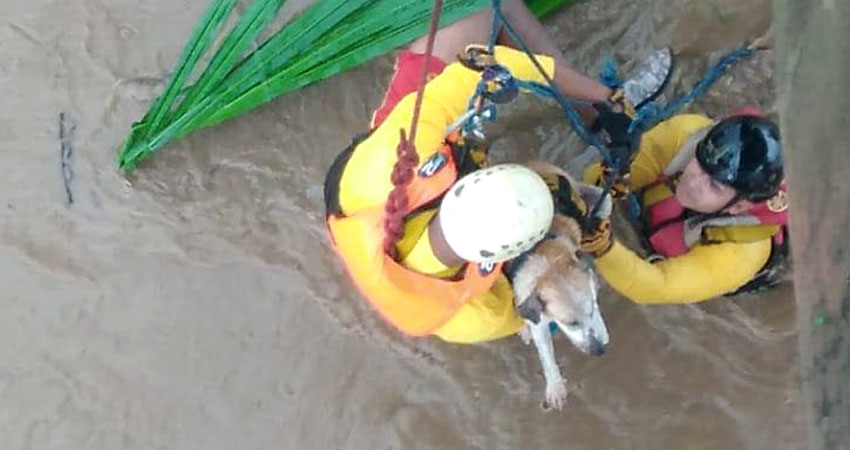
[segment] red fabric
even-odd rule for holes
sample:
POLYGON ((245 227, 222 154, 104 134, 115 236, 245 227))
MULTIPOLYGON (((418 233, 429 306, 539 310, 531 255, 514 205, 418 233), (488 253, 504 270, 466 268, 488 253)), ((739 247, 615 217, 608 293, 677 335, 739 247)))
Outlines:
MULTIPOLYGON (((407 95, 416 92, 421 78, 423 66, 426 62, 425 55, 407 50, 401 50, 398 55, 395 64, 394 73, 387 90, 381 106, 374 112, 370 126, 373 129, 379 126, 391 112, 399 101, 407 95)), ((429 80, 442 72, 448 64, 439 58, 432 56, 427 62, 427 68, 429 75, 429 80)))
MULTIPOLYGON (((777 212, 771 211, 768 206, 768 202, 763 202, 757 204, 747 212, 747 213, 758 217, 761 223, 787 226, 788 220, 788 209, 777 212)), ((774 243, 781 246, 784 242, 784 233, 779 233, 774 236, 774 243)), ((787 187, 783 181, 783 183, 780 188, 781 191, 786 191, 787 187)))
POLYGON ((783 225, 783 226, 787 225, 788 219, 788 210, 776 212, 770 210, 766 202, 762 202, 757 204, 747 211, 747 214, 757 217, 762 224, 783 225))
MULTIPOLYGON (((649 236, 649 240, 656 253, 669 258, 678 256, 685 253, 689 250, 684 239, 684 222, 680 219, 685 210, 673 195, 648 208, 647 213, 647 218, 650 228, 656 230, 649 236), (665 223, 667 224, 655 229, 665 223)), ((761 224, 773 224, 786 226, 788 215, 787 210, 777 212, 771 211, 766 202, 762 202, 753 206, 746 214, 755 216, 761 224)), ((734 110, 728 117, 741 116, 763 116, 761 110, 755 106, 749 105, 734 110)), ((784 239, 783 233, 778 233, 773 238, 775 243, 781 245, 784 239)), ((655 184, 663 182, 662 176, 655 184)), ((780 189, 785 190, 785 184, 780 189)))
POLYGON ((653 248, 656 253, 667 258, 677 257, 685 253, 689 250, 684 238, 684 221, 678 220, 664 226, 653 233, 649 236, 649 240, 653 248))
POLYGON ((689 250, 684 239, 684 223, 681 219, 684 209, 673 194, 648 208, 647 213, 647 218, 650 229, 655 231, 649 235, 649 240, 655 252, 660 255, 668 258, 678 256, 685 253, 689 250))
MULTIPOLYGON (((669 258, 679 256, 689 250, 684 239, 684 222, 680 219, 685 210, 673 195, 647 208, 647 217, 650 228, 656 230, 649 236, 649 240, 656 253, 669 258), (660 225, 668 221, 668 223, 656 229, 660 225)), ((786 227, 788 218, 788 209, 776 212, 770 210, 767 202, 761 202, 756 204, 745 213, 758 219, 761 224, 781 225, 786 227)), ((783 233, 778 233, 773 238, 776 245, 781 245, 784 241, 783 233)), ((785 184, 780 188, 785 191, 785 184)))
POLYGON ((654 229, 663 223, 681 217, 685 210, 674 196, 671 196, 663 200, 648 208, 647 217, 650 227, 654 229))
POLYGON ((728 117, 741 116, 754 116, 763 117, 764 115, 762 111, 757 107, 753 105, 748 105, 735 109, 728 117))

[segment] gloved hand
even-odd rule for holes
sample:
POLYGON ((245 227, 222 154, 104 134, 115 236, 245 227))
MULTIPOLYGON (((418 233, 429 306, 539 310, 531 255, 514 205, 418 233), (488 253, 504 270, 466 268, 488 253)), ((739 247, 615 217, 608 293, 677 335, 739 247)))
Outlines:
POLYGON ((628 131, 634 116, 625 111, 615 111, 609 101, 605 103, 594 103, 592 107, 597 111, 598 115, 592 127, 593 132, 601 133, 602 139, 606 146, 613 148, 624 148, 630 150, 632 145, 632 139, 628 131))
POLYGON ((598 115, 592 126, 592 131, 599 134, 611 153, 612 159, 622 165, 621 172, 626 174, 632 158, 640 143, 640 133, 636 132, 629 133, 629 130, 636 116, 636 111, 621 89, 616 91, 606 102, 592 104, 598 115))
POLYGON ((497 64, 495 57, 485 45, 477 44, 469 44, 463 52, 457 55, 458 60, 466 67, 472 70, 479 72, 483 71, 486 68, 497 64))
POLYGON ((613 240, 612 235, 610 218, 608 217, 599 221, 593 229, 589 230, 583 231, 580 246, 581 250, 595 258, 599 258, 608 252, 613 245, 613 240))
MULTIPOLYGON (((585 170, 583 178, 585 183, 601 188, 605 187, 607 180, 611 177, 616 176, 615 171, 609 167, 601 163, 596 163, 591 165, 585 170)), ((626 173, 625 175, 621 175, 613 184, 610 192, 612 196, 616 201, 627 197, 630 193, 630 174, 626 173)))
POLYGON ((613 108, 628 116, 631 121, 637 116, 635 105, 626 97, 624 89, 620 88, 615 91, 607 100, 607 104, 613 108))
POLYGON ((613 244, 610 217, 613 207, 610 194, 603 197, 603 189, 587 184, 579 184, 577 188, 582 198, 587 205, 587 214, 582 232, 582 237, 580 246, 582 251, 596 258, 600 257, 609 251, 613 244))
POLYGON ((576 218, 583 217, 587 214, 587 210, 588 206, 579 189, 573 187, 573 183, 564 176, 554 173, 543 173, 537 172, 546 183, 553 197, 555 204, 556 213, 576 218))

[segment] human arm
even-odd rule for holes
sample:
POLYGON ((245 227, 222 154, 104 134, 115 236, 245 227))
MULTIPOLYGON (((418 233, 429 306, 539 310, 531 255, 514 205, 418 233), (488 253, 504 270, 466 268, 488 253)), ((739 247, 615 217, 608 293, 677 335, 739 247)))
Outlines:
MULTIPOLYGON (((630 165, 629 187, 633 190, 639 190, 649 185, 658 179, 691 135, 697 131, 711 124, 711 120, 704 116, 691 114, 681 114, 662 122, 642 135, 639 147, 630 165)), ((589 166, 585 171, 583 179, 588 184, 598 184, 603 170, 601 163, 596 163, 589 166)))
MULTIPOLYGON (((400 101, 386 119, 367 139, 360 143, 348 162, 340 182, 340 201, 343 211, 348 214, 357 210, 377 207, 385 202, 388 194, 392 188, 390 174, 397 159, 396 150, 399 140, 399 129, 407 130, 410 126, 416 94, 409 94, 400 101)), ((480 79, 480 73, 471 70, 458 63, 453 63, 426 85, 419 119, 415 144, 421 165, 443 144, 448 126, 466 112, 469 99, 474 92, 480 79)), ((543 77, 524 53, 505 47, 496 46, 495 53, 497 62, 507 67, 516 78, 528 81, 543 82, 543 77)), ((546 56, 538 56, 538 60, 550 77, 555 72, 554 61, 546 56)))
POLYGON ((771 250, 771 239, 748 243, 724 243, 696 246, 683 255, 650 264, 619 242, 615 242, 611 250, 596 260, 596 266, 600 273, 613 288, 624 296, 639 304, 693 303, 716 297, 733 291, 752 279, 768 260, 771 250))

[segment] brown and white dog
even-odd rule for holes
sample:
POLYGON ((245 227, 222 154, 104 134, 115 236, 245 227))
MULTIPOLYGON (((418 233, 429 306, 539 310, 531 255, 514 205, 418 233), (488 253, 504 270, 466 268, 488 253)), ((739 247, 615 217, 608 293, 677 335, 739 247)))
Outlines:
MULTIPOLYGON (((566 385, 555 359, 550 323, 556 325, 578 349, 587 354, 602 355, 609 341, 609 336, 597 302, 597 282, 591 258, 580 251, 581 231, 578 218, 556 213, 549 234, 531 250, 512 261, 509 267, 515 299, 515 307, 528 325, 521 333, 524 342, 533 341, 538 351, 546 383, 545 401, 548 406, 559 410, 564 406, 567 395, 566 385)), ((597 187, 575 182, 563 170, 548 164, 534 162, 526 165, 542 175, 558 175, 569 181, 572 189, 576 189, 587 205, 593 205, 602 194, 602 190, 597 187)), ((610 215, 612 206, 609 196, 599 209, 600 215, 610 215)))

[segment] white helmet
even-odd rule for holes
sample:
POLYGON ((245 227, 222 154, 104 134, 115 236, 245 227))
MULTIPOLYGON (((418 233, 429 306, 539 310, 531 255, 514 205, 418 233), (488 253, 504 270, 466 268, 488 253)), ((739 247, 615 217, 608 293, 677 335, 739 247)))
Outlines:
POLYGON ((504 164, 472 172, 455 183, 444 196, 440 209, 439 218, 442 231, 448 245, 457 255, 465 260, 480 263, 497 263, 513 258, 532 247, 543 238, 550 227, 554 213, 553 199, 547 185, 540 176, 528 168, 514 164, 504 164))

